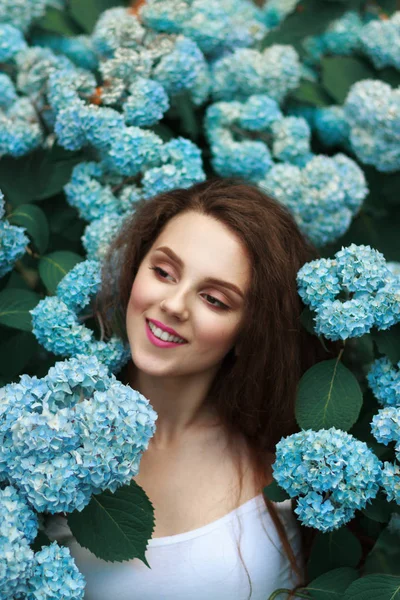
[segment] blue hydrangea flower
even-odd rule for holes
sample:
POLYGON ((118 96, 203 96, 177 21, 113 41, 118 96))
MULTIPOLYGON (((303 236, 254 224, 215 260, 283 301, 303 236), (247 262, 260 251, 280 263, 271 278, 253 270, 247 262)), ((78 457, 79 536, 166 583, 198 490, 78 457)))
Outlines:
POLYGON ((93 260, 86 260, 79 263, 68 272, 58 284, 56 292, 57 296, 66 304, 69 309, 76 311, 82 309, 89 304, 91 298, 99 291, 101 283, 101 265, 99 261, 93 260))
POLYGON ((206 180, 206 176, 202 168, 195 164, 190 164, 185 167, 176 166, 172 164, 167 164, 157 168, 148 169, 143 176, 142 180, 143 192, 143 197, 147 199, 159 193, 177 188, 187 188, 196 183, 201 182, 206 180))
POLYGON ((4 465, 4 475, 12 483, 37 511, 52 513, 84 509, 92 495, 108 489, 114 492, 119 486, 126 484, 137 474, 141 456, 154 432, 157 415, 150 405, 148 400, 131 388, 120 383, 95 356, 78 355, 78 357, 56 364, 42 380, 33 380, 35 393, 34 400, 29 379, 21 378, 20 384, 10 384, 1 388, 3 411, 0 415, 0 464, 4 465), (18 409, 14 406, 16 397, 18 409))
POLYGON ((118 7, 103 11, 96 23, 92 35, 92 44, 95 51, 101 57, 108 58, 112 57, 118 48, 131 48, 136 49, 142 44, 146 29, 140 23, 136 16, 125 8, 118 7))
POLYGON ((332 22, 321 36, 324 48, 324 53, 331 54, 348 55, 353 54, 359 45, 360 34, 363 29, 364 23, 357 11, 347 11, 339 18, 332 22))
POLYGON ((374 292, 384 285, 386 279, 389 275, 386 265, 385 257, 382 253, 366 245, 357 245, 353 243, 347 247, 342 249, 335 254, 336 264, 336 270, 341 282, 342 288, 349 292, 374 292))
POLYGON ((2 0, 0 4, 0 23, 11 23, 14 27, 25 31, 29 27, 33 20, 42 17, 45 11, 47 2, 44 0, 2 0))
POLYGON ((379 490, 381 463, 365 443, 358 440, 348 433, 333 427, 327 430, 323 429, 318 431, 305 430, 282 439, 276 446, 276 458, 273 468, 274 479, 292 498, 300 496, 298 506, 295 510, 304 525, 314 527, 324 532, 331 531, 351 519, 356 509, 364 508, 368 502, 374 498, 379 490))
POLYGON ((96 219, 86 226, 82 239, 82 244, 86 251, 88 259, 102 260, 105 256, 109 245, 120 229, 125 218, 125 215, 111 215, 106 214, 103 217, 96 219))
POLYGON ((311 135, 311 130, 306 120, 300 117, 289 116, 276 121, 272 126, 273 141, 272 150, 275 159, 301 166, 304 166, 311 155, 310 143, 311 135))
POLYGON ((12 269, 16 261, 20 259, 24 255, 30 239, 25 235, 25 228, 11 225, 6 221, 0 221, 0 277, 2 277, 12 269))
POLYGON ((300 65, 298 55, 292 46, 275 44, 261 52, 254 49, 239 49, 216 61, 212 64, 211 77, 213 87, 211 92, 214 100, 229 100, 233 97, 239 101, 243 101, 253 94, 267 94, 273 99, 280 103, 288 93, 298 87, 300 79, 300 65))
POLYGON ((341 290, 340 282, 335 267, 334 262, 330 259, 321 258, 304 264, 298 272, 297 276, 298 292, 303 301, 309 305, 311 309, 318 309, 322 303, 328 300, 334 300, 341 290))
POLYGON ((26 600, 52 600, 55 598, 61 598, 64 600, 83 600, 86 581, 84 577, 77 567, 67 547, 59 547, 56 541, 50 545, 43 547, 40 551, 35 554, 32 574, 28 582, 26 600))
POLYGON ((27 47, 27 44, 21 31, 13 25, 5 23, 0 23, 0 62, 6 62, 13 58, 16 54, 27 47))
POLYGON ((9 108, 17 99, 17 96, 14 84, 8 75, 4 73, 0 73, 0 108, 5 109, 9 108))
POLYGON ((114 215, 121 214, 122 210, 117 198, 113 193, 110 185, 104 183, 106 172, 105 168, 101 163, 91 162, 81 162, 74 167, 70 181, 64 186, 67 202, 72 206, 78 210, 80 217, 88 221, 92 221, 101 218, 106 215, 114 215))
POLYGON ((400 169, 400 148, 398 142, 400 131, 400 95, 398 89, 392 89, 390 85, 380 80, 365 79, 357 82, 351 87, 343 107, 345 116, 350 128, 350 142, 353 150, 360 161, 366 164, 371 164, 378 170, 382 172, 392 172, 400 169))
POLYGON ((79 99, 75 99, 68 107, 62 109, 58 112, 54 128, 58 143, 65 148, 69 150, 78 150, 84 147, 87 143, 87 141, 83 125, 85 114, 87 109, 83 101, 79 99))
POLYGON ((381 405, 387 407, 400 407, 400 362, 397 363, 397 367, 385 356, 374 361, 367 374, 368 384, 381 405))
POLYGON ((161 120, 164 114, 169 108, 169 101, 168 96, 163 86, 157 82, 141 77, 137 77, 135 81, 129 86, 129 95, 123 106, 123 110, 126 124, 141 127, 154 125, 161 120))
POLYGON ((104 161, 108 167, 123 175, 130 177, 139 174, 142 168, 150 163, 158 160, 161 147, 163 143, 160 137, 153 132, 144 130, 133 126, 120 128, 120 130, 115 132, 113 138, 110 143, 110 148, 104 161))
POLYGON ((388 502, 393 500, 398 504, 400 504, 400 465, 388 462, 384 462, 381 478, 383 479, 381 484, 387 496, 388 502))
POLYGON ((370 58, 376 68, 379 69, 390 66, 400 69, 400 11, 396 11, 389 20, 374 20, 364 26, 359 34, 360 47, 365 54, 370 58))
POLYGON ((393 441, 397 444, 400 442, 400 408, 397 406, 387 406, 384 408, 379 410, 377 414, 372 418, 371 429, 372 433, 377 441, 385 445, 393 441))
POLYGON ((66 68, 53 71, 49 76, 48 81, 48 88, 47 97, 51 106, 56 113, 67 107, 73 102, 80 99, 89 99, 95 91, 96 87, 96 80, 93 74, 82 69, 77 69, 66 68))
POLYGON ((0 527, 0 597, 5 600, 13 600, 18 594, 23 592, 25 584, 31 573, 33 560, 33 553, 29 545, 36 537, 38 529, 38 518, 13 486, 8 486, 0 490, 0 510, 1 514, 0 527))
POLYGON ((318 155, 307 160, 307 155, 303 155, 306 159, 306 164, 303 168, 285 163, 273 165, 262 180, 257 182, 258 186, 268 192, 291 211, 299 227, 308 238, 318 247, 332 242, 345 233, 350 224, 352 217, 359 209, 368 191, 364 174, 355 162, 343 154, 338 154, 333 157, 318 155))
POLYGON ((385 330, 400 322, 400 281, 396 280, 389 280, 384 286, 379 289, 374 298, 371 298, 370 305, 374 313, 375 321, 375 326, 380 330, 385 330))
POLYGON ((332 340, 346 339, 353 337, 359 337, 370 331, 374 324, 374 316, 370 309, 368 300, 363 298, 354 298, 343 302, 340 300, 326 300, 319 308, 315 317, 315 331, 320 335, 332 340))
POLYGON ((250 46, 263 38, 267 30, 262 22, 262 11, 253 4, 239 0, 221 0, 217 3, 212 4, 204 0, 191 1, 163 0, 149 0, 138 11, 144 24, 149 28, 169 33, 181 33, 195 41, 203 53, 213 55, 239 47, 250 46))
POLYGON ((189 90, 195 85, 199 76, 204 80, 204 75, 209 69, 203 54, 195 42, 189 38, 179 35, 176 40, 174 48, 171 52, 163 56, 152 72, 152 78, 156 81, 163 87, 167 94, 172 96, 184 90, 189 90))
POLYGON ((32 543, 36 537, 38 532, 38 518, 36 514, 28 505, 13 486, 8 486, 0 490, 0 501, 2 520, 0 526, 0 536, 8 536, 11 541, 24 537, 28 543, 32 543))
MULTIPOLYGON (((265 94, 254 94, 247 99, 243 104, 237 103, 240 107, 240 111, 237 119, 240 126, 250 131, 270 131, 271 127, 275 122, 280 120, 283 116, 277 102, 265 94)), ((221 104, 231 104, 229 103, 218 103, 221 104)))
POLYGON ((35 95, 36 102, 46 97, 48 79, 53 72, 57 70, 64 70, 68 69, 76 71, 76 66, 65 56, 57 55, 48 48, 34 47, 28 47, 17 54, 15 58, 15 62, 18 69, 17 78, 17 90, 29 96, 35 95))

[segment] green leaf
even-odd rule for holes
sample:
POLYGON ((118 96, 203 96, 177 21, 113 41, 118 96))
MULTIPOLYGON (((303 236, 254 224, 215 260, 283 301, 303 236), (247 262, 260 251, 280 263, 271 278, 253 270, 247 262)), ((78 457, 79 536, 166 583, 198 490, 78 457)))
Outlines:
POLYGON ((398 4, 397 0, 376 0, 376 2, 382 9, 386 14, 390 15, 394 12, 395 12, 398 5, 398 4))
POLYGON ((361 59, 353 57, 325 57, 321 60, 322 78, 322 83, 325 89, 339 104, 343 104, 346 98, 350 88, 354 83, 362 79, 375 78, 375 71, 369 67, 361 59))
POLYGON ((19 289, 6 289, 0 292, 0 324, 4 325, 8 327, 25 331, 31 331, 32 327, 31 316, 29 312, 31 310, 36 306, 40 299, 39 295, 31 291, 27 291, 19 289))
POLYGON ((350 567, 355 568, 361 559, 362 551, 361 545, 356 536, 345 527, 342 527, 329 533, 318 533, 315 538, 312 547, 307 569, 309 578, 314 579, 324 573, 340 567, 350 567))
POLYGON ((10 377, 14 377, 20 373, 28 363, 38 348, 38 343, 34 335, 27 331, 21 331, 14 333, 6 339, 1 341, 0 346, 0 373, 10 377))
POLYGON ((365 575, 376 573, 395 575, 400 575, 400 564, 399 557, 400 537, 399 532, 392 530, 388 526, 382 531, 369 554, 367 555, 363 571, 365 575))
MULTIPOLYGON (((381 490, 376 497, 362 510, 363 514, 368 518, 381 523, 386 523, 389 521, 392 514, 394 512, 398 509, 400 512, 400 509, 394 501, 390 502, 387 499, 387 498, 381 490)), ((397 541, 400 542, 400 537, 397 541)), ((399 572, 400 575, 400 569, 399 572)))
POLYGON ((306 588, 313 600, 341 600, 345 591, 352 582, 359 576, 355 569, 348 567, 341 567, 323 574, 311 582, 306 588))
POLYGON ((0 161, 0 185, 1 189, 5 195, 6 199, 13 207, 32 202, 35 195, 35 186, 36 174, 44 157, 44 151, 39 149, 19 158, 15 158, 8 156, 2 157, 0 161))
POLYGON ((290 99, 294 99, 315 107, 323 107, 331 105, 335 103, 334 99, 332 97, 319 83, 310 81, 302 80, 299 87, 290 95, 290 99))
POLYGON ((81 256, 69 251, 57 251, 42 257, 39 262, 39 266, 38 267, 40 276, 43 282, 50 294, 55 294, 57 286, 61 280, 75 265, 83 260, 81 256))
POLYGON ((387 330, 380 331, 373 329, 371 333, 373 339, 380 353, 385 355, 395 364, 400 361, 400 323, 398 323, 387 330))
POLYGON ((145 554, 148 541, 151 537, 154 527, 154 510, 152 504, 142 488, 132 480, 131 484, 120 487, 114 494, 107 490, 100 494, 93 496, 90 502, 81 512, 75 511, 68 515, 68 523, 74 536, 80 545, 88 549, 99 558, 111 562, 128 560, 139 558, 149 567, 145 554))
POLYGON ((274 479, 269 485, 263 488, 263 492, 267 497, 269 499, 274 502, 281 502, 286 500, 291 497, 279 486, 274 479))
POLYGON ((74 167, 84 159, 84 153, 81 151, 68 151, 55 143, 50 150, 46 152, 41 161, 36 176, 36 186, 34 200, 42 200, 48 198, 62 191, 64 186, 69 182, 74 167))
POLYGON ((318 363, 309 369, 308 369, 301 379, 299 384, 296 403, 296 421, 302 429, 311 429, 316 430, 333 427, 347 431, 357 421, 362 404, 362 393, 357 380, 352 373, 337 359, 332 359, 318 363))
POLYGON ((108 9, 122 5, 120 0, 85 0, 83 3, 82 0, 70 0, 69 5, 71 15, 80 26, 84 29, 86 33, 91 33, 101 13, 108 9))
POLYGON ((63 10, 59 10, 53 7, 47 7, 45 14, 41 19, 35 21, 35 26, 49 33, 58 34, 65 36, 74 36, 82 33, 82 29, 77 25, 76 21, 71 18, 67 11, 63 10))
POLYGON ((368 575, 353 582, 347 589, 342 600, 400 600, 400 577, 381 574, 383 575, 368 575))
POLYGON ((24 227, 34 243, 40 254, 43 254, 47 248, 49 237, 49 230, 46 215, 39 207, 31 204, 24 204, 15 208, 7 217, 11 224, 24 227))

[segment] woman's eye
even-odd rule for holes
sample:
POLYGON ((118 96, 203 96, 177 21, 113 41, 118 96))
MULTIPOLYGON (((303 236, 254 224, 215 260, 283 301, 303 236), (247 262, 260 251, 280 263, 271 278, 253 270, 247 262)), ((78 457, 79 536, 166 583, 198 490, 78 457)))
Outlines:
MULTIPOLYGON (((211 302, 209 302, 211 305, 224 310, 229 310, 229 307, 211 295, 205 294, 207 298, 211 299, 211 302)), ((153 266, 155 267, 148 267, 152 270, 153 270, 158 273, 161 277, 166 278, 169 274, 158 266, 153 266)))

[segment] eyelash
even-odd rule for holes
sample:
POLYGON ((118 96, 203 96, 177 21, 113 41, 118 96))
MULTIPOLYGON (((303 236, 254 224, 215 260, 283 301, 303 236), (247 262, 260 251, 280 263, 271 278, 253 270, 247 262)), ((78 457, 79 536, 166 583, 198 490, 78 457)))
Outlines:
MULTIPOLYGON (((211 298, 220 304, 222 306, 218 306, 214 304, 210 303, 212 307, 218 308, 222 310, 230 310, 230 308, 226 305, 212 296, 208 294, 205 295, 211 298)), ((158 273, 160 271, 168 275, 168 273, 159 267, 155 266, 156 267, 148 267, 152 270, 158 273)), ((158 274, 162 277, 161 273, 158 274)))

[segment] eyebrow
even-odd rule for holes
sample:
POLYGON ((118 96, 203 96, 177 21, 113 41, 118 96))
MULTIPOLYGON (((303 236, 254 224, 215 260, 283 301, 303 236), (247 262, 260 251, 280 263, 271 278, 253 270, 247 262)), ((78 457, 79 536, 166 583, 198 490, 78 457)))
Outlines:
MULTIPOLYGON (((209 277, 205 280, 207 283, 219 285, 227 288, 231 290, 243 298, 243 293, 235 284, 222 280, 215 278, 209 277)), ((154 251, 161 251, 166 254, 182 268, 183 268, 184 264, 181 258, 177 256, 173 250, 166 246, 161 246, 163 247, 159 247, 154 251)))

